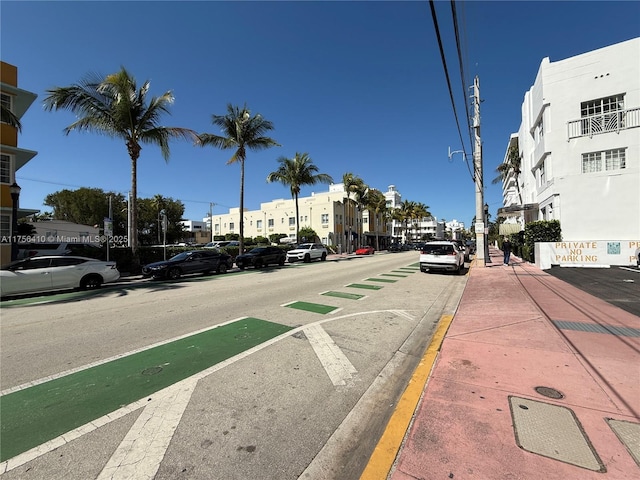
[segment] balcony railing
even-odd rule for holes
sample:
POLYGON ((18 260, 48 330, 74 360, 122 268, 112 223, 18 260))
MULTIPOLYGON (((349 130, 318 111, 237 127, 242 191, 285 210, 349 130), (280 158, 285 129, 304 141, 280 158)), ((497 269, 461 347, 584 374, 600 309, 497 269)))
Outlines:
POLYGON ((615 132, 640 126, 640 106, 636 108, 584 117, 578 120, 570 121, 567 123, 568 129, 568 139, 588 136, 589 137, 610 132, 615 132))

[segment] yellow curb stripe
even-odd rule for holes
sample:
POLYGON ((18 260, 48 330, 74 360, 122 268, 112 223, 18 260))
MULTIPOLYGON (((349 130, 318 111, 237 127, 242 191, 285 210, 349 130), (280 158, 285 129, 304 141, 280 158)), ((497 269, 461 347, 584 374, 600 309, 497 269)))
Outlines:
POLYGON ((453 319, 453 315, 443 315, 440 320, 431 342, 427 348, 422 359, 416 368, 408 384, 395 409, 385 430, 373 452, 359 480, 378 480, 387 478, 402 444, 427 381, 434 365, 446 333, 453 319))

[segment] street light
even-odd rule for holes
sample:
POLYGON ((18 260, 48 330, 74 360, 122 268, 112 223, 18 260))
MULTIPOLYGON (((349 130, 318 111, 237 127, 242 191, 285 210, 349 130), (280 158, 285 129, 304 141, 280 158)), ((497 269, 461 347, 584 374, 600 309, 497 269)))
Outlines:
POLYGON ((484 217, 483 221, 485 226, 484 241, 485 263, 491 263, 489 252, 488 238, 489 226, 489 207, 486 202, 484 205, 484 217))
POLYGON ((18 252, 17 232, 18 228, 18 209, 19 197, 21 188, 15 181, 10 187, 10 193, 12 201, 12 228, 11 235, 12 233, 11 244, 11 261, 17 260, 18 252))

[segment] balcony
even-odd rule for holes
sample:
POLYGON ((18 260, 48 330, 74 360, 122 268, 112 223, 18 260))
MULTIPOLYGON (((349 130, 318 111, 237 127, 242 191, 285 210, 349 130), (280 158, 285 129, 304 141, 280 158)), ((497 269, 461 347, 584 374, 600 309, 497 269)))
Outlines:
POLYGON ((636 127, 640 127, 640 106, 636 108, 584 117, 580 119, 567 122, 568 132, 568 139, 583 137, 592 137, 595 135, 612 132, 618 133, 619 131, 636 127))

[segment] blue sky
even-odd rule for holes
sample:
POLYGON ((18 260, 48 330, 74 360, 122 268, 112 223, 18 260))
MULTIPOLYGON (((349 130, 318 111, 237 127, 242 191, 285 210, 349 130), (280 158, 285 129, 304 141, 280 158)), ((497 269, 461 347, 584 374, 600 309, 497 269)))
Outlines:
MULTIPOLYGON (((393 183, 404 199, 424 203, 438 219, 463 221, 468 228, 475 214, 475 187, 461 153, 448 160, 447 149, 472 151, 466 120, 465 98, 456 49, 450 2, 434 2, 464 145, 460 140, 428 1, 420 1, 238 1, 44 2, 2 0, 1 5, 1 60, 19 67, 19 86, 39 95, 24 117, 18 146, 39 152, 16 176, 22 188, 20 207, 50 210, 42 204, 46 195, 66 188, 93 187, 125 194, 130 190, 130 161, 123 141, 89 133, 61 132, 75 119, 70 112, 45 112, 41 106, 47 89, 74 84, 90 72, 110 74, 125 66, 140 83, 150 79, 152 96, 172 90, 176 98, 170 114, 162 119, 163 125, 186 127, 198 132, 219 133, 210 121, 213 114, 226 114, 226 104, 242 105, 272 121, 276 129, 270 135, 283 146, 247 154, 244 207, 257 210, 261 202, 291 197, 287 186, 266 183, 267 175, 278 168, 276 158, 306 151, 322 173, 330 174, 338 184, 347 171, 359 176, 370 186, 385 191, 393 183)), ((477 75, 480 83, 485 198, 493 218, 502 201, 500 186, 491 184, 511 133, 518 132, 523 96, 533 83, 542 58, 547 57, 553 62, 639 36, 640 32, 640 1, 535 1, 456 2, 466 88, 477 75)), ((202 220, 213 201, 215 214, 239 205, 240 165, 227 165, 231 152, 174 141, 167 164, 156 146, 144 146, 138 164, 138 197, 148 198, 158 194, 184 202, 186 219, 202 220)), ((329 188, 319 185, 303 189, 302 196, 329 188)))

